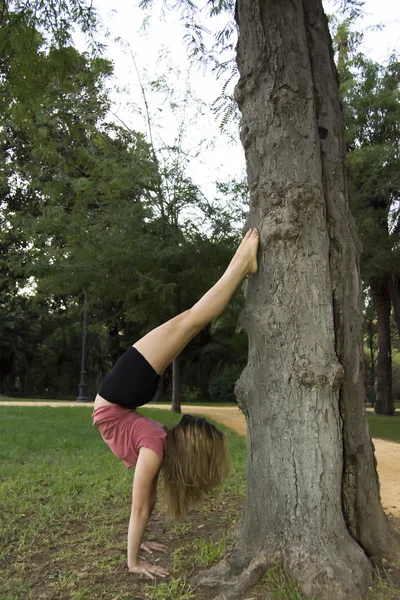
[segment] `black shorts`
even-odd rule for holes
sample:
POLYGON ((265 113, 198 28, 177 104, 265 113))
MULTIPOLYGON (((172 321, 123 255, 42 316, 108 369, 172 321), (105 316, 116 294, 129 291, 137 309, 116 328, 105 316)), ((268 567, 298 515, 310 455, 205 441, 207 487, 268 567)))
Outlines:
POLYGON ((109 402, 117 404, 125 408, 134 409, 150 402, 156 393, 160 376, 136 348, 130 347, 118 360, 111 371, 107 375, 101 384, 98 394, 109 402))

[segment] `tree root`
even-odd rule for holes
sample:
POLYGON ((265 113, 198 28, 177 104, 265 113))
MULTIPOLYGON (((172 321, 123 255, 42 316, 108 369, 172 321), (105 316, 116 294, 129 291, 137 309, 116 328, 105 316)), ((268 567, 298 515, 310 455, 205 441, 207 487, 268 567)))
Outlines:
POLYGON ((320 538, 305 537, 301 546, 293 539, 279 550, 265 549, 257 551, 255 556, 251 557, 251 548, 246 551, 242 545, 240 553, 237 547, 229 556, 209 570, 198 573, 192 580, 192 584, 199 587, 206 588, 215 593, 214 600, 236 600, 258 582, 269 568, 281 564, 287 577, 296 582, 305 595, 332 600, 360 600, 365 597, 368 585, 372 584, 372 565, 362 550, 351 537, 330 539, 321 535, 320 538))
POLYGON ((223 560, 214 567, 209 570, 200 572, 193 578, 192 584, 215 591, 217 595, 215 600, 234 600, 240 597, 246 591, 257 583, 261 579, 270 563, 267 557, 266 553, 260 553, 253 559, 243 571, 238 574, 237 565, 234 565, 232 559, 223 560))

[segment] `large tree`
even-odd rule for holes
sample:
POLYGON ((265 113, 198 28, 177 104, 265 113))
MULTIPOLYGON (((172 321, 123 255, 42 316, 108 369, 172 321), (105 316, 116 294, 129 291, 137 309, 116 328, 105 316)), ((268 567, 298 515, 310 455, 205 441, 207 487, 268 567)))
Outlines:
POLYGON ((237 385, 237 395, 248 424, 247 498, 240 533, 231 555, 214 569, 197 577, 197 582, 215 589, 222 598, 234 598, 258 579, 268 566, 282 562, 286 574, 298 581, 304 593, 334 600, 363 598, 371 581, 372 567, 369 557, 383 557, 394 562, 400 559, 400 539, 391 528, 381 506, 373 449, 365 418, 365 404, 360 267, 360 248, 347 197, 342 114, 339 99, 338 82, 327 21, 320 0, 295 0, 277 3, 271 0, 237 0, 236 15, 239 27, 238 60, 240 79, 235 92, 243 117, 241 139, 245 150, 251 202, 247 226, 258 226, 261 236, 260 270, 247 284, 245 322, 249 338, 248 363, 237 385))

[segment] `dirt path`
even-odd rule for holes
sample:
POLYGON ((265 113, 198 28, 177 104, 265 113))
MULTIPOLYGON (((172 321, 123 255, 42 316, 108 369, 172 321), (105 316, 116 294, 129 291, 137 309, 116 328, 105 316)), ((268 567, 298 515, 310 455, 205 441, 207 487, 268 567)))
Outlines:
MULTIPOLYGON (((374 439, 375 450, 378 463, 378 470, 380 478, 382 503, 384 508, 387 513, 400 517, 400 444, 386 441, 379 439, 374 439)), ((219 422, 235 430, 241 435, 246 435, 246 424, 244 416, 237 407, 188 406, 184 404, 181 411, 206 415, 219 422)), ((85 406, 93 407, 93 403, 59 402, 47 402, 43 401, 33 402, 5 401, 0 401, 0 406, 26 406, 79 407, 85 406)), ((154 405, 148 404, 149 408, 165 409, 167 406, 154 405)))

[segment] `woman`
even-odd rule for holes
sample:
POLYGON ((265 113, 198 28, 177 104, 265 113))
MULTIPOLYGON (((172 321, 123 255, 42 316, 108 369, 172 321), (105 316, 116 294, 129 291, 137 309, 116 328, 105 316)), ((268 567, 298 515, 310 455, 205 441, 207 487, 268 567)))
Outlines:
POLYGON ((188 507, 202 498, 205 493, 223 481, 229 471, 229 456, 226 438, 221 432, 202 418, 184 415, 178 425, 167 431, 159 424, 137 413, 135 409, 149 402, 155 394, 160 376, 191 339, 222 312, 245 276, 257 272, 257 252, 259 237, 257 229, 250 229, 243 239, 227 270, 217 283, 191 308, 150 332, 132 346, 119 360, 103 382, 95 401, 93 421, 98 427, 103 438, 117 457, 122 460, 127 468, 135 467, 132 497, 132 505, 128 533, 128 567, 131 572, 142 574, 153 579, 155 575, 165 577, 169 574, 166 569, 139 559, 139 550, 166 550, 165 546, 149 543, 142 543, 143 535, 156 501, 157 480, 162 466, 165 482, 164 501, 166 512, 176 517, 184 516, 188 507))

